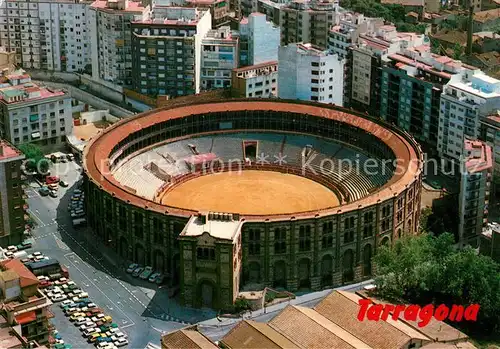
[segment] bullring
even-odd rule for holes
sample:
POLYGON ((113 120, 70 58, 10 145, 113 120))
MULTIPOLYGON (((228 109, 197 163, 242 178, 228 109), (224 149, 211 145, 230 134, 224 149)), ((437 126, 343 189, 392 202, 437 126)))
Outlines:
POLYGON ((126 119, 106 129, 90 141, 84 152, 85 185, 89 223, 100 238, 115 249, 123 258, 169 273, 171 285, 179 285, 181 299, 187 306, 207 306, 230 309, 241 288, 282 287, 290 291, 325 288, 369 278, 372 273, 371 259, 381 244, 388 244, 405 234, 415 234, 418 229, 423 158, 420 148, 411 136, 380 120, 329 105, 280 100, 268 101, 246 99, 185 104, 168 109, 158 109, 126 119), (213 186, 224 187, 232 181, 241 181, 241 193, 230 197, 231 189, 221 194, 213 186), (375 174, 369 173, 365 165, 375 163, 375 174), (269 204, 256 206, 261 196, 269 204), (308 188, 318 191, 311 199, 308 188), (346 166, 343 161, 359 166, 346 166), (326 171, 321 164, 330 165, 326 171))

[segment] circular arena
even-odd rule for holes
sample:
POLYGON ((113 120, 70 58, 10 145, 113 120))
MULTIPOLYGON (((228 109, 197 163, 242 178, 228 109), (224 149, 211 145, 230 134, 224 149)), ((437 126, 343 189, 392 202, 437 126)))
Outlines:
POLYGON ((371 259, 379 246, 390 243, 404 235, 418 232, 423 155, 418 145, 411 136, 381 121, 334 106, 283 100, 269 101, 247 99, 179 104, 173 108, 153 110, 121 121, 109 127, 89 142, 84 151, 85 186, 89 223, 98 236, 124 258, 168 274, 171 286, 179 286, 181 299, 187 306, 229 308, 242 289, 284 288, 291 292, 301 289, 317 290, 369 278, 372 273, 371 259))

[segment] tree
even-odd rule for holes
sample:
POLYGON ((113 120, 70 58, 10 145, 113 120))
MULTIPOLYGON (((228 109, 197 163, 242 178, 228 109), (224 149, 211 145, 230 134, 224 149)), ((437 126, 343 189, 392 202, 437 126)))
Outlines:
POLYGON ((463 322, 455 324, 466 330, 478 333, 500 333, 500 318, 497 313, 500 308, 500 265, 493 261, 490 257, 479 255, 471 248, 460 250, 455 249, 453 235, 445 233, 435 237, 425 234, 418 236, 410 236, 397 241, 392 249, 385 247, 381 248, 375 258, 378 274, 376 278, 377 292, 384 298, 420 305, 432 304, 461 305, 480 304, 480 309, 477 323, 463 322))
POLYGON ((35 145, 30 143, 25 143, 27 144, 22 144, 18 147, 20 151, 24 154, 27 160, 26 163, 26 169, 30 171, 36 171, 42 174, 47 172, 49 166, 49 162, 45 158, 43 153, 39 147, 35 145))
POLYGON ((453 59, 458 60, 461 58, 464 52, 464 50, 461 44, 456 42, 453 48, 453 59))

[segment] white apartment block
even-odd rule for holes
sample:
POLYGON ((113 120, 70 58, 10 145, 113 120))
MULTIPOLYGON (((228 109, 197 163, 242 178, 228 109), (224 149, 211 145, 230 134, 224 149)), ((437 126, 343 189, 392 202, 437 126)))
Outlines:
POLYGON ((489 201, 493 163, 491 147, 480 141, 474 140, 464 140, 464 155, 461 164, 461 175, 459 199, 459 242, 461 247, 469 244, 474 247, 478 247, 479 238, 483 229, 487 224, 487 213, 489 201))
POLYGON ((1 138, 5 138, 15 145, 34 142, 42 146, 53 145, 64 143, 66 135, 72 134, 73 128, 71 97, 67 91, 48 88, 34 84, 29 76, 22 71, 17 71, 4 77, 6 81, 0 84, 0 119, 5 120, 1 127, 1 138))
POLYGON ((242 68, 234 69, 232 72, 232 84, 231 88, 232 96, 238 98, 270 98, 277 97, 278 61, 271 61, 256 65, 248 66, 242 68))
POLYGON ((284 47, 280 47, 279 53, 278 70, 278 94, 279 98, 288 99, 296 99, 308 101, 317 101, 323 103, 332 103, 339 106, 343 106, 344 67, 345 61, 337 55, 332 54, 325 50, 322 50, 310 44, 291 44, 284 47))
POLYGON ((478 139, 480 136, 481 118, 495 113, 500 107, 500 80, 495 79, 486 75, 478 70, 466 70, 460 75, 454 76, 445 87, 441 95, 439 121, 438 144, 438 149, 439 155, 451 163, 461 159, 464 155, 464 151, 463 147, 465 139, 478 139))
POLYGON ((381 18, 368 18, 361 14, 348 12, 340 14, 340 19, 339 24, 332 27, 329 32, 328 44, 327 46, 330 51, 337 54, 344 59, 347 56, 349 47, 357 43, 360 34, 373 34, 377 28, 384 24, 384 20, 381 18))
POLYGON ((231 31, 230 27, 226 26, 214 30, 210 30, 202 41, 201 72, 201 89, 208 90, 215 88, 227 88, 231 86, 231 73, 233 69, 238 67, 239 57, 239 39, 237 33, 231 31))
POLYGON ((144 7, 141 2, 122 0, 95 0, 90 7, 90 21, 92 65, 92 78, 97 81, 103 80, 119 86, 131 86, 132 82, 132 63, 131 40, 131 21, 143 21, 149 18, 149 5, 144 7))
POLYGON ((281 35, 281 44, 286 45, 292 43, 307 42, 323 49, 327 49, 330 28, 337 23, 338 9, 338 2, 330 0, 330 1, 313 0, 309 1, 295 0, 288 5, 281 8, 281 17, 280 21, 281 35))
POLYGON ((17 62, 25 68, 39 69, 68 72, 82 72, 91 62, 89 39, 90 39, 87 21, 89 17, 88 12, 90 1, 77 2, 66 0, 41 1, 31 2, 15 0, 0 1, 0 44, 8 49, 16 51, 17 62))
POLYGON ((266 16, 261 13, 251 13, 249 17, 241 20, 239 29, 240 35, 240 66, 255 65, 271 61, 276 61, 278 58, 278 48, 280 44, 280 29, 271 22, 267 21, 266 16))

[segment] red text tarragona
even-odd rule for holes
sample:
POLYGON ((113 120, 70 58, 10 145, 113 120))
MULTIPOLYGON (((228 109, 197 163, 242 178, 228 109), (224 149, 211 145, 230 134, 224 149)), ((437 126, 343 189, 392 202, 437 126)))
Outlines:
POLYGON ((451 321, 476 321, 480 306, 479 304, 473 304, 466 307, 459 305, 453 305, 451 308, 443 304, 435 306, 431 304, 421 307, 417 305, 403 305, 381 304, 374 304, 370 299, 359 299, 360 309, 358 315, 358 320, 363 321, 367 320, 372 321, 387 320, 390 316, 393 320, 397 320, 402 315, 405 320, 412 321, 418 321, 418 327, 424 327, 429 323, 432 317, 439 321, 447 319, 451 321))

